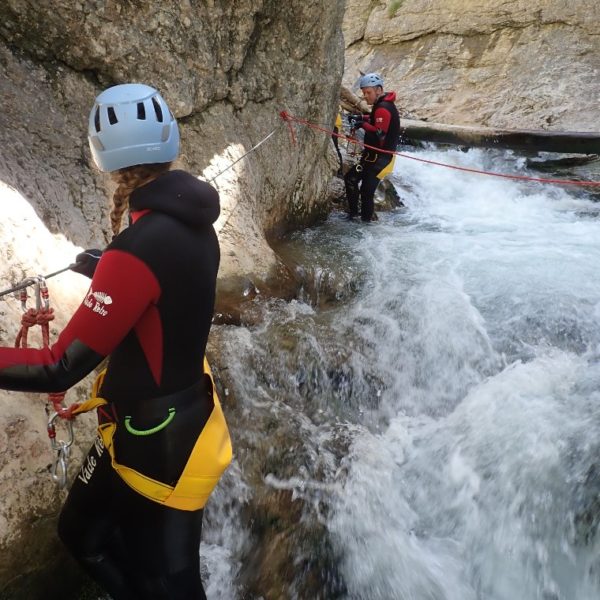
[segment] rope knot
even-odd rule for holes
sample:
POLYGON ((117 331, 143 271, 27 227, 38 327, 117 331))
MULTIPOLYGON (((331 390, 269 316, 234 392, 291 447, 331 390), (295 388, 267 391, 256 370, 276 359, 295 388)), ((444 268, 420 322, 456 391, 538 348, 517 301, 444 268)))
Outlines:
POLYGON ((37 311, 37 317, 36 323, 40 325, 46 325, 55 318, 54 312, 53 308, 50 307, 46 308, 42 308, 37 311))
POLYGON ((62 402, 65 396, 66 392, 53 392, 48 394, 48 397, 51 402, 55 405, 62 402))
POLYGON ((292 123, 295 119, 288 113, 284 109, 280 113, 279 112, 280 116, 287 125, 289 130, 291 144, 294 146, 296 145, 296 140, 295 133, 293 128, 292 123))
POLYGON ((24 348, 28 347, 28 335, 29 329, 35 325, 40 325, 42 332, 42 340, 44 348, 49 346, 49 322, 55 318, 53 309, 49 307, 38 309, 30 308, 22 315, 21 322, 21 327, 15 342, 15 347, 20 347, 24 348))
POLYGON ((79 407, 79 403, 74 403, 67 407, 63 406, 63 402, 66 394, 66 392, 58 392, 54 393, 48 393, 48 399, 52 404, 55 411, 61 419, 72 420, 75 416, 73 413, 74 410, 79 407))
POLYGON ((61 417, 66 408, 62 405, 66 392, 56 392, 48 394, 48 399, 53 406, 54 409, 61 417))
POLYGON ((23 328, 28 328, 33 326, 37 324, 38 312, 36 309, 30 308, 22 315, 21 321, 23 328))

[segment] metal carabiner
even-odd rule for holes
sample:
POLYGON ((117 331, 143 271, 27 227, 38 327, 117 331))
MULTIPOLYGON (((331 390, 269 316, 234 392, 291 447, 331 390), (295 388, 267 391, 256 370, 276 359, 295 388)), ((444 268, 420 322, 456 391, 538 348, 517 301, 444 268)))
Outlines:
POLYGON ((68 436, 67 441, 56 439, 56 432, 55 421, 60 415, 55 411, 49 415, 47 429, 51 444, 52 450, 56 451, 56 456, 53 462, 51 470, 51 475, 52 479, 57 485, 61 489, 65 487, 67 482, 68 460, 70 455, 70 448, 74 441, 73 426, 71 419, 66 419, 68 436))
POLYGON ((27 287, 33 285, 38 285, 38 280, 34 277, 30 277, 25 279, 20 282, 19 287, 23 286, 15 295, 20 301, 23 312, 27 312, 27 302, 28 298, 27 287))
POLYGON ((49 414, 47 429, 51 444, 53 450, 58 450, 63 447, 69 449, 74 441, 73 423, 71 419, 63 419, 66 423, 68 435, 69 436, 66 442, 62 440, 56 441, 56 435, 55 420, 60 416, 58 412, 55 411, 49 414))
POLYGON ((14 294, 20 299, 23 312, 27 312, 27 302, 28 298, 27 287, 34 286, 34 292, 36 305, 36 309, 39 311, 42 307, 48 309, 50 304, 49 299, 49 293, 45 278, 40 275, 24 279, 18 286, 25 286, 17 293, 14 294))
POLYGON ((49 291, 46 282, 46 280, 43 276, 39 275, 37 276, 36 293, 36 307, 38 310, 42 307, 47 310, 50 306, 49 297, 49 291))
POLYGON ((57 485, 61 489, 65 487, 67 482, 68 460, 70 453, 70 447, 62 441, 58 442, 59 447, 51 469, 51 475, 52 479, 57 485))

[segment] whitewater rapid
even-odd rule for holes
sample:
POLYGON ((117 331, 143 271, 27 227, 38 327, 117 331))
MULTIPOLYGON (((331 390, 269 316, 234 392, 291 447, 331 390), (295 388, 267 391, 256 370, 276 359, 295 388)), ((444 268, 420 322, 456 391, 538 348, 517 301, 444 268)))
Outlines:
MULTIPOLYGON (((313 470, 299 465, 297 478, 266 480, 267 485, 288 487, 300 495, 317 488, 328 535, 339 557, 338 567, 348 599, 453 600, 597 600, 600 596, 600 547, 590 515, 598 511, 599 480, 593 469, 600 457, 600 204, 579 189, 483 177, 398 158, 392 179, 406 207, 380 214, 377 224, 347 223, 335 212, 324 225, 293 235, 280 249, 306 279, 306 290, 297 300, 266 302, 262 322, 246 327, 223 327, 219 331, 238 401, 251 409, 297 415, 307 447, 321 464, 318 481, 313 470), (342 458, 316 451, 342 427, 349 442, 342 458)), ((523 158, 509 152, 428 149, 412 151, 414 156, 480 169, 529 174, 523 158)), ((227 552, 229 580, 243 568, 245 550, 223 535, 207 553, 227 552)), ((211 573, 212 597, 233 597, 241 591, 233 585, 221 594, 223 580, 211 573)), ((235 482, 251 497, 241 470, 235 482)), ((216 519, 210 521, 208 539, 215 536, 216 519)), ((239 512, 232 511, 222 521, 239 520, 239 512)))

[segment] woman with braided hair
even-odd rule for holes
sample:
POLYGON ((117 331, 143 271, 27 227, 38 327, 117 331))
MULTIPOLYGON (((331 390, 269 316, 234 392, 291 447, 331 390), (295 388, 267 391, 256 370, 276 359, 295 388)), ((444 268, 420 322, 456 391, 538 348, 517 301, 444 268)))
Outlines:
POLYGON ((103 253, 88 251, 79 256, 75 270, 93 277, 87 295, 53 346, 45 349, 0 348, 0 388, 35 392, 62 391, 79 382, 108 356, 108 365, 94 386, 100 433, 71 488, 59 521, 59 536, 81 565, 115 600, 205 599, 199 571, 199 550, 204 504, 232 456, 229 435, 204 357, 213 311, 220 249, 213 225, 220 212, 217 190, 184 171, 169 169, 180 149, 177 123, 157 90, 137 83, 113 86, 99 95, 89 117, 89 141, 94 162, 118 183, 110 216, 114 238, 103 253), (129 226, 120 231, 124 214, 129 213, 129 226))

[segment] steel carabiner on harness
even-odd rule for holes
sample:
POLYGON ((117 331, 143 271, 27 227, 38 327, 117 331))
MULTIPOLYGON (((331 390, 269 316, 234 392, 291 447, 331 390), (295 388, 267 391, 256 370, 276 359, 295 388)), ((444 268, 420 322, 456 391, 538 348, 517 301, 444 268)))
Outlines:
POLYGON ((68 461, 70 454, 70 448, 64 441, 58 442, 59 448, 56 456, 53 462, 51 470, 51 475, 52 479, 60 489, 66 488, 67 481, 68 461))
POLYGON ((52 465, 51 472, 52 479, 61 489, 66 486, 67 480, 68 462, 70 455, 70 449, 74 441, 73 424, 70 419, 64 419, 67 425, 68 438, 67 441, 56 439, 56 433, 55 420, 60 416, 59 412, 55 411, 49 415, 47 429, 51 444, 52 450, 57 452, 52 465))

